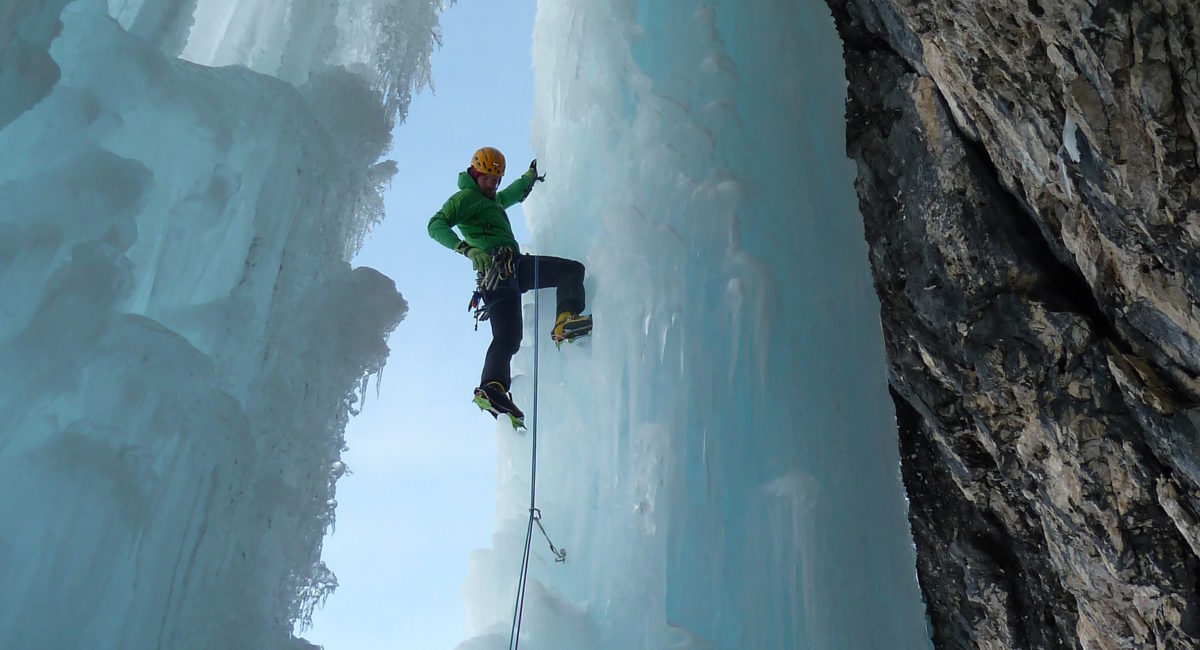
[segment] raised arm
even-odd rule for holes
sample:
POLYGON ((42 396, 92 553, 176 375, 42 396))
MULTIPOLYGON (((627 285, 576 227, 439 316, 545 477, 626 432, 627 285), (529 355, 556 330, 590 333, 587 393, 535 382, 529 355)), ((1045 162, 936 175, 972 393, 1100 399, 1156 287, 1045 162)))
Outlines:
POLYGON ((538 180, 536 167, 534 162, 527 171, 502 190, 496 194, 496 200, 506 209, 517 203, 522 202, 530 193, 534 184, 538 180))

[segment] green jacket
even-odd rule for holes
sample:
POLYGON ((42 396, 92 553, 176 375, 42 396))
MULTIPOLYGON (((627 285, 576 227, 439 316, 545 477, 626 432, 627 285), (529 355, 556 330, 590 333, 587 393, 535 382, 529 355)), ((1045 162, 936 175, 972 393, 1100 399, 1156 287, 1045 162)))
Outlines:
POLYGON ((427 228, 429 236, 453 251, 461 241, 452 228, 457 226, 467 244, 490 253, 498 247, 507 246, 519 253, 519 248, 512 231, 505 209, 524 200, 535 182, 534 172, 530 169, 502 190, 497 192, 495 200, 487 198, 467 172, 461 172, 458 177, 459 190, 447 200, 439 211, 429 220, 427 228))

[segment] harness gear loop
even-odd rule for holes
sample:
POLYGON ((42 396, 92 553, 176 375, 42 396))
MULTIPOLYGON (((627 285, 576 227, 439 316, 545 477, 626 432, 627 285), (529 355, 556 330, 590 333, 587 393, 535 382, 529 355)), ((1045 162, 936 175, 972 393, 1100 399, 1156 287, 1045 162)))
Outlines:
POLYGON ((483 291, 494 291, 502 281, 516 276, 516 262, 515 251, 508 247, 499 247, 492 252, 492 263, 482 278, 477 278, 479 286, 483 291))
MULTIPOLYGON (((490 316, 489 305, 485 297, 486 293, 495 291, 502 283, 516 278, 516 266, 517 258, 514 250, 509 247, 500 247, 492 252, 492 262, 486 272, 476 272, 476 288, 469 303, 468 310, 474 313, 476 332, 480 322, 488 320, 490 316)), ((502 296, 499 300, 507 299, 511 296, 502 296)))

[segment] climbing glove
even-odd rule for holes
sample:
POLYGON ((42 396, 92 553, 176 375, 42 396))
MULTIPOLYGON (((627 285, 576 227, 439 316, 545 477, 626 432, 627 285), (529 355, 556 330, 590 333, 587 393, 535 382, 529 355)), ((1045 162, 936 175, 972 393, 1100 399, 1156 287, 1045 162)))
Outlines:
POLYGON ((528 173, 532 173, 534 181, 526 188, 520 200, 522 202, 527 198, 538 181, 545 182, 545 174, 538 176, 537 164, 537 160, 533 159, 530 164, 528 173))
POLYGON ((467 242, 463 241, 456 246, 455 250, 468 258, 471 262, 474 270, 478 272, 486 272, 491 263, 491 256, 481 249, 470 246, 467 242))
POLYGON ((538 175, 537 160, 533 159, 530 164, 529 169, 533 174, 535 181, 535 183, 539 181, 545 182, 545 174, 538 175))

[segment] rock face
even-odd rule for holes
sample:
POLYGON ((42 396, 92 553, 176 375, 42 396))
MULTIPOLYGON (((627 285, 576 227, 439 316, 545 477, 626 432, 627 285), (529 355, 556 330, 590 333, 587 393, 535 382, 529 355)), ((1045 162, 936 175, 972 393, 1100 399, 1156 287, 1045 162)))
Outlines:
POLYGON ((938 648, 1200 648, 1200 253, 1200 4, 1187 0, 962 3, 945 0, 829 0, 846 48, 848 153, 859 165, 857 184, 882 311, 921 581, 938 648))

